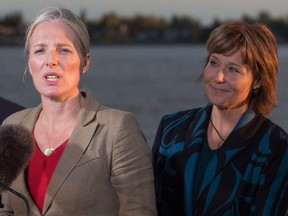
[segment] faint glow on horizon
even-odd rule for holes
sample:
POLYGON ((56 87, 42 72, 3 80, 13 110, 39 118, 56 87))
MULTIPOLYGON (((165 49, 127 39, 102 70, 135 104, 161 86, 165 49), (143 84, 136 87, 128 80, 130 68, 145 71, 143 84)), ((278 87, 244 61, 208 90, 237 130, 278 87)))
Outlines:
POLYGON ((209 0, 144 0, 100 0, 96 2, 89 0, 81 0, 81 5, 78 0, 62 0, 59 4, 59 0, 51 0, 47 1, 41 0, 1 0, 0 17, 6 16, 11 13, 21 12, 25 21, 31 20, 43 7, 52 6, 61 6, 69 8, 79 15, 81 11, 85 11, 88 19, 92 20, 101 18, 105 14, 113 12, 118 15, 124 17, 132 17, 139 14, 144 15, 151 15, 159 18, 170 19, 173 15, 182 16, 189 16, 199 21, 203 24, 211 24, 216 19, 222 21, 228 19, 239 19, 246 15, 253 17, 255 17, 262 11, 268 12, 273 17, 288 17, 287 7, 283 7, 284 5, 288 6, 287 0, 277 0, 273 1, 269 0, 261 0, 261 2, 256 1, 244 0, 240 1, 222 0, 213 1, 209 0), (22 5, 24 1, 26 5, 22 5))

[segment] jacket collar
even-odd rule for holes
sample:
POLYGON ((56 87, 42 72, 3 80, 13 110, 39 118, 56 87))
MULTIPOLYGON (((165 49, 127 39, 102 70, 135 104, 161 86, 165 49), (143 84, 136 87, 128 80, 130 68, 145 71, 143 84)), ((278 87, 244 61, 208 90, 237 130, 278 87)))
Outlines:
MULTIPOLYGON (((222 146, 225 150, 242 146, 247 144, 247 140, 254 136, 257 131, 262 124, 265 119, 262 115, 256 115, 252 110, 248 110, 244 112, 229 136, 226 139, 225 143, 229 143, 222 146), (235 139, 236 135, 239 139, 235 139)), ((191 147, 195 143, 203 143, 205 137, 207 133, 208 125, 212 110, 212 104, 209 103, 208 105, 204 107, 199 109, 194 118, 189 129, 188 135, 186 141, 191 147)))

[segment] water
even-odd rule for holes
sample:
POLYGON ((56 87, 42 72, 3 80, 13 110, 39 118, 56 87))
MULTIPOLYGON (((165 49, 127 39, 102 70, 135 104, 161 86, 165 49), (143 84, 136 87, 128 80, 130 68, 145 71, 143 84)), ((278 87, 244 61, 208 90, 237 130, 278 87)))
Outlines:
MULTIPOLYGON (((207 101, 204 95, 202 84, 195 81, 202 71, 203 66, 203 62, 206 56, 205 46, 201 45, 193 46, 184 45, 182 46, 124 46, 92 47, 91 52, 92 60, 90 69, 88 73, 82 77, 81 88, 89 89, 97 100, 105 105, 129 111, 134 113, 148 140, 149 145, 152 145, 160 119, 164 114, 176 111, 205 105, 207 101)), ((21 47, 0 47, 1 61, 1 69, 2 77, 0 83, 0 96, 18 103, 27 107, 36 106, 39 102, 39 97, 32 84, 31 78, 28 72, 23 79, 23 75, 26 67, 26 62, 21 47)), ((288 77, 286 73, 288 66, 288 46, 279 46, 279 85, 278 90, 279 106, 274 109, 274 113, 269 118, 288 131, 288 120, 285 113, 288 109, 288 77)))

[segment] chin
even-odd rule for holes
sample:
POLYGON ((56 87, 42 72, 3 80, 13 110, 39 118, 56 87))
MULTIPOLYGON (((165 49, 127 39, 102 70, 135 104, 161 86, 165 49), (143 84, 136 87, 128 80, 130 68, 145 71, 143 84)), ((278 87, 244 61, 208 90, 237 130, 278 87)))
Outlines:
POLYGON ((55 92, 44 92, 46 93, 42 93, 41 95, 46 98, 55 99, 59 97, 61 95, 59 93, 55 92))
POLYGON ((218 97, 214 96, 210 96, 208 95, 207 97, 209 102, 214 105, 218 106, 222 106, 224 105, 226 101, 222 98, 217 96, 218 97))

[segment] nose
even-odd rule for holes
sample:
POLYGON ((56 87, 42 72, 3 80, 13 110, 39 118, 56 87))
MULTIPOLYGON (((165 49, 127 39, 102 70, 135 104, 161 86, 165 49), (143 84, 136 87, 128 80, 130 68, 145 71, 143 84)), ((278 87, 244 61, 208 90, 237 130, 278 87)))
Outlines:
POLYGON ((224 77, 225 79, 224 72, 224 71, 220 69, 221 70, 216 71, 214 78, 214 79, 216 83, 220 83, 224 82, 224 77))
POLYGON ((55 67, 58 63, 57 55, 56 53, 52 51, 53 52, 51 52, 47 55, 46 66, 51 67, 55 67))

